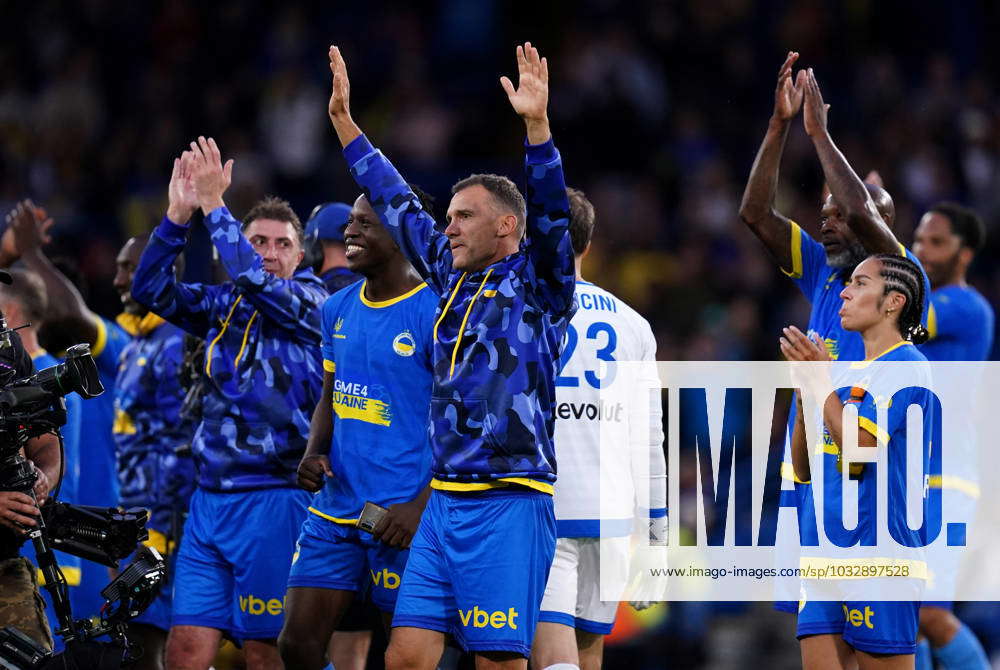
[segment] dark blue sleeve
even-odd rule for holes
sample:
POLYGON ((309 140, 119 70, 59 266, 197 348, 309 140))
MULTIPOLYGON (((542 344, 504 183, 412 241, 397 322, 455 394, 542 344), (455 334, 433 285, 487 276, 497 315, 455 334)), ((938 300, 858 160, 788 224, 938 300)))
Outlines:
POLYGON ((446 236, 436 230, 434 220, 422 207, 418 197, 414 194, 403 178, 385 156, 373 147, 365 136, 361 135, 344 148, 344 154, 356 183, 361 187, 373 209, 406 257, 434 292, 439 295, 445 292, 452 269, 452 253, 446 236))
POLYGON ((185 284, 177 281, 172 265, 185 246, 187 227, 178 226, 165 217, 151 236, 134 274, 131 293, 134 299, 158 315, 188 332, 203 338, 207 335, 212 323, 215 298, 222 289, 218 286, 208 286, 200 284, 185 284))
POLYGON ((220 261, 239 292, 266 318, 289 331, 302 335, 318 344, 321 340, 320 325, 320 307, 329 294, 318 286, 293 279, 280 278, 264 270, 263 260, 243 234, 240 222, 233 217, 227 208, 223 206, 209 212, 204 221, 219 255, 220 261))
POLYGON ((551 139, 546 143, 538 145, 526 145, 527 211, 524 247, 532 264, 536 297, 548 307, 555 316, 570 314, 574 304, 575 280, 575 260, 569 230, 569 205, 560 155, 551 139))

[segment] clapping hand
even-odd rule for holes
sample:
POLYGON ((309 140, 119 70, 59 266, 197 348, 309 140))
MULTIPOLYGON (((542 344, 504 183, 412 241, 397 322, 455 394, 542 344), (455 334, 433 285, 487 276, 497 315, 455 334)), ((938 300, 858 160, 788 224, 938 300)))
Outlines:
POLYGON ((803 120, 806 133, 811 137, 817 137, 827 132, 827 115, 830 105, 825 104, 817 81, 811 68, 809 68, 803 82, 804 99, 803 120))
POLYGON ((225 205, 222 196, 232 181, 232 169, 234 161, 230 159, 223 165, 220 151, 214 139, 201 136, 196 142, 191 142, 191 175, 198 204, 206 215, 213 210, 225 205))
POLYGON ((803 69, 799 71, 793 81, 792 72, 792 67, 799 57, 799 52, 789 52, 779 72, 775 94, 774 118, 784 121, 788 121, 796 115, 802 107, 804 92, 804 85, 806 73, 803 69))
POLYGON ((174 159, 172 174, 168 189, 168 205, 167 216, 169 220, 178 225, 186 225, 195 211, 199 206, 198 196, 195 187, 192 173, 194 156, 192 151, 184 151, 180 157, 174 159))
POLYGON ((783 335, 779 340, 780 349, 788 361, 795 363, 822 363, 822 365, 792 365, 792 382, 822 404, 832 390, 830 368, 831 356, 817 334, 813 333, 811 338, 793 325, 783 329, 783 335))

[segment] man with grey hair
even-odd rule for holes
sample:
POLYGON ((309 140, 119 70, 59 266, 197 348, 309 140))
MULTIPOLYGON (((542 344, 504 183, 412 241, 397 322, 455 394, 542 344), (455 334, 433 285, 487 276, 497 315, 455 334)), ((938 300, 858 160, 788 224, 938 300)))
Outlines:
POLYGON ((433 386, 430 415, 433 457, 431 495, 412 546, 396 605, 386 662, 388 670, 412 669, 429 670, 437 666, 449 631, 465 650, 475 653, 477 668, 526 669, 541 599, 555 547, 555 521, 551 496, 556 475, 553 443, 554 379, 560 346, 575 308, 573 255, 568 228, 568 204, 560 156, 553 143, 547 116, 548 65, 529 42, 517 49, 519 85, 504 76, 500 82, 526 128, 527 205, 509 178, 478 174, 455 185, 444 231, 439 231, 411 188, 383 155, 372 146, 350 116, 348 71, 337 46, 329 50, 333 80, 328 112, 356 182, 404 254, 439 298, 433 334, 433 386))

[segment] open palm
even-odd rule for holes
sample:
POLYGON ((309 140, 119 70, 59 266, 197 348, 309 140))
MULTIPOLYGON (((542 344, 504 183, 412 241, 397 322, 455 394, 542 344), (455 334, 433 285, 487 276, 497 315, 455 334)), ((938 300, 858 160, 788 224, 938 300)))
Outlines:
POLYGON ((518 67, 518 84, 516 88, 508 77, 501 77, 500 81, 514 110, 524 119, 542 119, 546 117, 548 96, 548 68, 546 59, 540 57, 537 49, 528 42, 522 46, 518 46, 516 52, 518 67))

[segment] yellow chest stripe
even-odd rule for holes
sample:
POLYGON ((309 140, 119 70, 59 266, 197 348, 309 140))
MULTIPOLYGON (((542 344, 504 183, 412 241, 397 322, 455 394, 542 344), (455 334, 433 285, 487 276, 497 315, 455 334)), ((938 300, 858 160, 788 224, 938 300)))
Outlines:
POLYGON ((457 355, 459 349, 462 341, 465 327, 473 306, 476 301, 483 290, 486 283, 493 271, 492 267, 487 273, 473 297, 470 301, 460 326, 451 358, 451 363, 449 377, 453 376, 456 363, 457 355))
POLYGON ((218 334, 210 344, 206 354, 206 374, 211 378, 212 353, 216 344, 222 338, 228 327, 236 308, 242 299, 243 295, 239 295, 230 310, 218 334))

